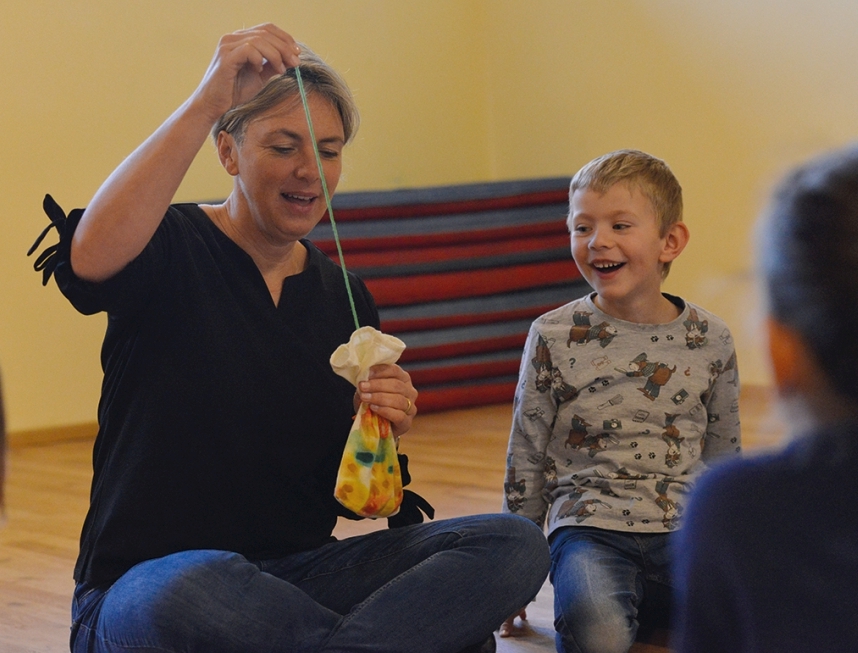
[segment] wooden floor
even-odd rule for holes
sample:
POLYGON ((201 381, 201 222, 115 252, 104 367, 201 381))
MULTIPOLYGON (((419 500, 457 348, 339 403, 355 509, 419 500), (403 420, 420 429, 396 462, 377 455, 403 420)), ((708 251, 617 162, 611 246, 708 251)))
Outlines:
MULTIPOLYGON (((71 574, 77 551, 79 531, 86 511, 91 471, 91 439, 80 438, 69 441, 16 445, 13 437, 7 480, 7 522, 0 532, 0 653, 60 653, 68 650, 69 607, 73 584, 71 574)), ((503 405, 417 416, 413 431, 402 439, 402 452, 409 454, 413 489, 427 498, 436 508, 436 518, 498 511, 501 506, 505 454, 512 407, 503 405)), ((742 392, 743 434, 746 451, 778 443, 783 429, 771 412, 767 392, 752 388, 742 392)), ((523 637, 501 641, 499 652, 552 651, 550 599, 541 594, 528 610, 530 626, 523 637)), ((337 535, 347 536, 386 526, 382 523, 344 521, 337 528, 337 535)), ((633 650, 637 653, 652 653, 667 649, 638 643, 633 650)))

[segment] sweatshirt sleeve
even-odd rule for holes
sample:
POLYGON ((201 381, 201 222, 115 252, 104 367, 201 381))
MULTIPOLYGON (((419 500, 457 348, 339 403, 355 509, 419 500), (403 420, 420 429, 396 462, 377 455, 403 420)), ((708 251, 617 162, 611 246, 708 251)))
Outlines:
POLYGON ((701 458, 708 464, 721 457, 731 457, 739 455, 741 451, 741 437, 739 413, 739 376, 735 349, 729 332, 725 331, 727 344, 723 355, 710 364, 711 382, 704 403, 707 409, 708 421, 701 458))
POLYGON ((557 412, 557 407, 550 392, 552 367, 548 348, 535 323, 531 327, 523 353, 514 403, 512 424, 507 455, 503 511, 518 514, 532 520, 539 526, 543 526, 549 504, 545 486, 545 471, 546 451, 557 412))

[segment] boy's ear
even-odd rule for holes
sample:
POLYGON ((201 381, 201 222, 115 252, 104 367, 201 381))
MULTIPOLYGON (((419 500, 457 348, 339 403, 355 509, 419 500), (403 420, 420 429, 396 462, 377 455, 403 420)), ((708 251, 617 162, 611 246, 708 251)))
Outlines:
POLYGON ((690 234, 687 225, 683 222, 676 222, 670 226, 667 233, 664 238, 664 244, 661 255, 659 259, 661 263, 667 263, 672 261, 679 256, 689 242, 690 234))
POLYGON ((217 150, 220 162, 226 171, 232 176, 238 175, 238 147, 232 135, 224 131, 220 131, 217 137, 217 150))

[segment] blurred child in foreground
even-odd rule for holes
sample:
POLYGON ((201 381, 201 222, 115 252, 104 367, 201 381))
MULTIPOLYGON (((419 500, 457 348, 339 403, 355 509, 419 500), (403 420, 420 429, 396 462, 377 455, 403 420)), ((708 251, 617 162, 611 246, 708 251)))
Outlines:
POLYGON ((791 437, 786 448, 727 464, 706 478, 696 490, 678 551, 678 631, 675 649, 684 653, 730 652, 858 652, 857 588, 858 582, 858 361, 858 148, 854 147, 811 161, 788 176, 777 191, 758 231, 757 261, 767 303, 767 337, 774 380, 791 437))

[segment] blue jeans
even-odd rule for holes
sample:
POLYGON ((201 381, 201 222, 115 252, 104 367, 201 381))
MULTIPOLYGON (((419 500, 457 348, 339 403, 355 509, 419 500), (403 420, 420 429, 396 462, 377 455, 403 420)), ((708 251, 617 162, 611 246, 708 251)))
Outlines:
POLYGON ((666 625, 669 617, 671 578, 670 535, 629 533, 582 527, 564 527, 553 533, 550 539, 551 565, 550 579, 554 587, 555 603, 556 648, 559 653, 626 653, 635 641, 640 623, 646 619, 652 625, 666 625))
POLYGON ((73 602, 72 653, 96 653, 146 651, 193 653, 283 652, 452 653, 486 639, 503 620, 535 597, 549 569, 548 548, 541 530, 525 518, 499 514, 465 517, 375 532, 331 543, 317 549, 274 560, 249 560, 235 553, 207 550, 185 551, 138 564, 107 588, 78 585, 73 602))

